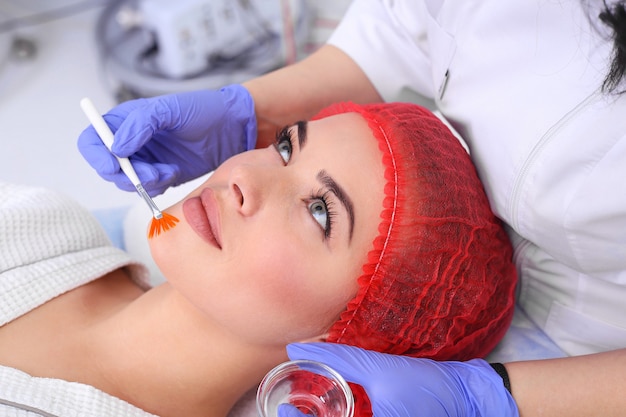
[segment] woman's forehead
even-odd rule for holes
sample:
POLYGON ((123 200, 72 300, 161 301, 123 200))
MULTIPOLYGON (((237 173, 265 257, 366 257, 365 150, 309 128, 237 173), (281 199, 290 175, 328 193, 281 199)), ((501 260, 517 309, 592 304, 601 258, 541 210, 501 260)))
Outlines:
POLYGON ((354 124, 365 123, 364 119, 359 113, 355 112, 346 112, 342 113, 339 113, 326 116, 320 119, 315 119, 309 123, 315 124, 323 122, 338 123, 354 124))
POLYGON ((319 137, 321 135, 328 137, 334 140, 348 141, 355 151, 360 151, 362 147, 367 148, 368 144, 361 144, 366 139, 373 139, 373 134, 366 120, 358 113, 351 112, 338 114, 315 120, 308 123, 307 134, 309 138, 319 137))

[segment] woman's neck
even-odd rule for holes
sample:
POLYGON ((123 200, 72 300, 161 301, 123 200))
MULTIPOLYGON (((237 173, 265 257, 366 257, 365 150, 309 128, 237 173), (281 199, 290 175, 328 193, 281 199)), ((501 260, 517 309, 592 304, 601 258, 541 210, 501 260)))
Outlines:
POLYGON ((147 411, 162 416, 199 415, 224 416, 239 398, 260 381, 264 374, 277 364, 287 359, 283 346, 277 345, 268 347, 252 346, 236 338, 227 331, 211 325, 211 321, 183 298, 169 284, 164 284, 147 292, 118 311, 86 330, 89 349, 92 353, 92 382, 85 381, 99 388, 147 411))

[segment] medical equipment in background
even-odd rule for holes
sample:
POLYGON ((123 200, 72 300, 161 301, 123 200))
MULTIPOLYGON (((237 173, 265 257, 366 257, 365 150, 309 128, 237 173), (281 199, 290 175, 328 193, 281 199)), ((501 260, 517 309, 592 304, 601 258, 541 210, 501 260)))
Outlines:
POLYGON ((105 80, 119 101, 139 97, 144 97, 203 88, 218 88, 228 84, 241 82, 293 62, 302 57, 302 48, 308 37, 311 22, 306 0, 112 0, 100 15, 97 23, 96 34, 105 80))

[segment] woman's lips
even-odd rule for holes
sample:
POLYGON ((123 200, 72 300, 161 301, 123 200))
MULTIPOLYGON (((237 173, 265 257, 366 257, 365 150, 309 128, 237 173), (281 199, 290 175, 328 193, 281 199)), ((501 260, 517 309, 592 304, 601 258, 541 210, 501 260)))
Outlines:
POLYGON ((199 196, 191 198, 185 201, 182 207, 184 216, 191 227, 199 236, 212 245, 220 249, 222 248, 221 243, 221 239, 219 227, 219 213, 216 199, 213 192, 210 188, 205 188, 199 196))

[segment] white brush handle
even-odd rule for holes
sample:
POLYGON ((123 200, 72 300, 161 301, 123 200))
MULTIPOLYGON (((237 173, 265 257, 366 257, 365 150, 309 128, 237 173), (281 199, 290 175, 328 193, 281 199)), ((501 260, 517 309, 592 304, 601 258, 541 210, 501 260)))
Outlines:
MULTIPOLYGON (((110 151, 114 140, 114 135, 99 112, 98 112, 93 103, 89 98, 84 98, 80 101, 80 105, 83 111, 105 145, 110 151)), ((131 163, 128 158, 122 158, 113 154, 117 159, 124 173, 128 177, 135 187, 141 186, 141 183, 131 163)))

